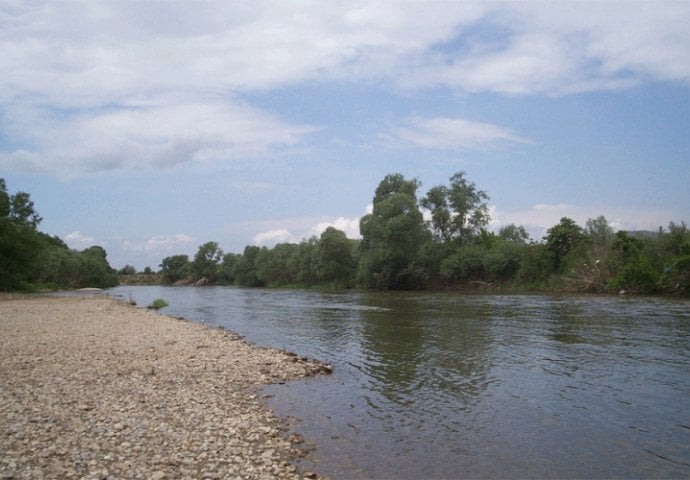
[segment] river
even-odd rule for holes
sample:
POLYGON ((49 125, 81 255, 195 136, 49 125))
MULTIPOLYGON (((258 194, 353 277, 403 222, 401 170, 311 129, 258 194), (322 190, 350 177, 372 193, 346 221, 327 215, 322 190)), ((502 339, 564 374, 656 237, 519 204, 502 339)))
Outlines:
POLYGON ((333 375, 266 387, 263 395, 280 416, 296 418, 293 428, 317 446, 303 467, 334 478, 690 478, 690 301, 661 298, 604 296, 489 295, 446 293, 328 293, 306 290, 276 290, 223 287, 119 287, 107 293, 133 299, 143 307, 159 296, 171 304, 161 312, 232 330, 259 345, 285 349, 334 365, 333 375))

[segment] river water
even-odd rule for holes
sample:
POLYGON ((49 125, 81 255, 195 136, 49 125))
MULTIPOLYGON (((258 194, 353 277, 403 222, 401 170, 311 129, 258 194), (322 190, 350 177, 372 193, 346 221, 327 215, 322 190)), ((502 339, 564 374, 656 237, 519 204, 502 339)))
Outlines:
POLYGON ((263 393, 280 416, 297 418, 292 428, 318 446, 302 466, 333 478, 690 478, 690 301, 655 298, 600 296, 468 295, 453 293, 328 293, 300 290, 122 286, 108 291, 144 306, 160 296, 171 304, 161 312, 233 330, 259 345, 285 349, 334 365, 334 375, 267 387, 263 393))

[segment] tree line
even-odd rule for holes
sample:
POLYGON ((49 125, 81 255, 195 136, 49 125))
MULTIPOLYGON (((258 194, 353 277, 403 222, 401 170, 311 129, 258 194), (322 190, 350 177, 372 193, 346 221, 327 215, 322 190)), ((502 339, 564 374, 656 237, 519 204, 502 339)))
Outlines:
POLYGON ((19 191, 13 194, 8 192, 5 180, 0 177, 0 291, 93 287, 105 288, 117 285, 117 276, 115 270, 110 267, 105 250, 99 246, 93 246, 82 251, 71 250, 58 236, 50 236, 38 230, 38 226, 42 220, 35 207, 28 193, 19 191))
MULTIPOLYGON (((186 254, 163 258, 157 275, 148 266, 137 281, 189 284, 193 283, 260 287, 297 286, 301 287, 318 286, 391 290, 484 288, 493 290, 664 293, 690 295, 690 234, 684 222, 671 223, 655 232, 615 232, 603 216, 588 220, 583 227, 566 216, 548 230, 542 240, 532 241, 523 226, 507 225, 494 232, 488 230, 490 219, 487 193, 468 180, 464 171, 450 177, 448 185, 433 186, 424 196, 418 196, 420 181, 397 174, 386 175, 375 190, 372 212, 361 218, 360 225, 361 240, 348 239, 343 231, 329 227, 321 235, 295 243, 282 243, 271 247, 247 246, 241 254, 224 253, 217 242, 205 242, 191 260, 186 254)), ((0 178, 0 291, 115 286, 118 282, 117 272, 108 264, 106 251, 98 245, 80 251, 71 249, 59 238, 39 231, 40 217, 29 194, 24 192, 9 193, 4 179, 0 178)), ((134 267, 126 266, 119 273, 137 277, 134 267)))
POLYGON ((446 185, 433 186, 423 197, 417 197, 421 182, 396 174, 387 175, 379 184, 373 197, 373 211, 360 220, 361 240, 348 239, 343 231, 330 227, 319 236, 297 243, 282 243, 271 247, 246 246, 242 254, 224 253, 216 241, 202 244, 192 259, 185 255, 173 255, 162 260, 160 274, 164 283, 192 283, 249 286, 321 286, 391 290, 482 288, 497 290, 551 290, 581 292, 617 292, 690 294, 690 234, 685 223, 670 223, 667 229, 660 228, 657 232, 615 232, 603 216, 588 220, 583 228, 567 216, 547 230, 546 236, 538 241, 531 240, 524 226, 506 225, 496 233, 487 230, 490 220, 488 205, 489 195, 467 179, 465 172, 457 172, 446 185))

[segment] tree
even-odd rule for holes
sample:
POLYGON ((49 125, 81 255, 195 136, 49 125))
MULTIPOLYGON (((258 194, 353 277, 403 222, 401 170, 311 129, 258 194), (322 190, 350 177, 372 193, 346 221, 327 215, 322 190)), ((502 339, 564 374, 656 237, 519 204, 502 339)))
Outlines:
POLYGON ((5 180, 0 177, 0 289, 14 289, 27 287, 30 280, 30 273, 33 269, 40 250, 41 240, 40 234, 36 229, 41 220, 28 193, 20 192, 10 196, 7 190, 5 180))
POLYGON ((163 259, 160 265, 161 270, 160 271, 162 275, 164 283, 174 283, 187 277, 189 273, 190 265, 189 259, 187 255, 173 255, 175 256, 170 256, 163 259))
POLYGON ((270 286, 289 285, 293 285, 297 283, 299 275, 299 269, 297 263, 297 257, 299 248, 297 244, 287 243, 281 243, 274 246, 272 249, 262 248, 257 257, 255 263, 255 267, 256 275, 261 284, 270 286))
POLYGON ((220 271, 219 270, 220 264, 223 258, 223 252, 219 247, 217 242, 210 241, 205 243, 199 247, 197 252, 191 265, 191 270, 194 281, 205 277, 211 284, 218 279, 220 271))
POLYGON ((613 230, 604 216, 600 216, 595 219, 588 219, 586 223, 586 233, 591 239, 594 244, 598 246, 608 246, 613 240, 614 236, 614 232, 613 230))
POLYGON ((117 280, 116 273, 110 266, 107 260, 107 253, 101 246, 92 246, 82 251, 79 256, 82 270, 77 287, 90 287, 107 288, 117 285, 117 280))
POLYGON ((343 287, 350 285, 354 269, 350 242, 347 238, 344 232, 333 227, 328 227, 321 235, 318 243, 317 256, 317 274, 320 282, 328 283, 343 287))
POLYGON ((431 212, 431 227, 435 238, 443 242, 455 241, 461 244, 466 244, 488 224, 490 218, 487 203, 489 196, 485 191, 479 190, 475 184, 467 180, 464 172, 458 172, 451 177, 449 186, 434 186, 421 201, 421 205, 431 212))
POLYGON ((35 210, 33 201, 31 201, 29 193, 23 192, 17 192, 16 194, 10 197, 10 213, 9 217, 11 221, 18 223, 25 223, 35 229, 42 220, 42 219, 35 210))
POLYGON ((128 264, 119 270, 118 274, 123 275, 135 275, 136 271, 135 267, 128 264))
POLYGON ((220 266, 219 279, 223 284, 229 285, 234 283, 235 279, 235 274, 234 270, 237 262, 241 255, 236 254, 232 253, 226 253, 223 257, 222 262, 220 266))
POLYGON ((237 284, 244 286, 256 287, 263 286, 257 275, 256 264, 261 248, 257 246, 246 246, 241 256, 236 261, 234 267, 234 277, 237 284))
POLYGON ((562 217, 559 223, 547 230, 547 236, 545 237, 547 249, 551 252, 554 264, 554 270, 558 272, 562 271, 565 257, 578 246, 583 242, 586 237, 582 228, 577 225, 574 220, 567 217, 562 217))
POLYGON ((509 224, 500 228, 498 235, 499 239, 521 245, 526 245, 529 241, 529 235, 526 230, 524 226, 517 226, 513 224, 509 224))
POLYGON ((366 287, 384 289, 400 289, 421 288, 423 281, 423 274, 414 263, 421 246, 429 237, 423 218, 417 202, 416 192, 420 184, 417 179, 407 180, 400 174, 390 174, 385 177, 377 187, 373 201, 373 212, 360 219, 360 231, 362 235, 359 279, 366 287))

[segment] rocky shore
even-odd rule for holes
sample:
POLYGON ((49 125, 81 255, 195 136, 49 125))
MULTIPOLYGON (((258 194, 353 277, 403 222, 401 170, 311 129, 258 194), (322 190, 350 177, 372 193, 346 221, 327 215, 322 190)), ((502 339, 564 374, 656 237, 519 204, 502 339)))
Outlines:
POLYGON ((303 454, 298 436, 289 433, 283 424, 263 406, 256 389, 263 384, 314 375, 329 370, 322 365, 284 352, 252 346, 232 333, 138 309, 106 297, 86 298, 31 297, 0 300, 0 479, 143 479, 316 478, 315 473, 301 472, 290 462, 303 454))

